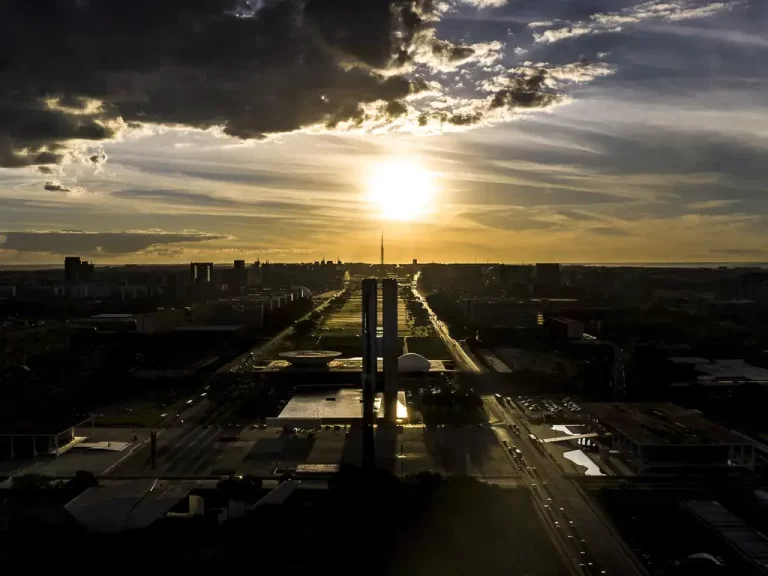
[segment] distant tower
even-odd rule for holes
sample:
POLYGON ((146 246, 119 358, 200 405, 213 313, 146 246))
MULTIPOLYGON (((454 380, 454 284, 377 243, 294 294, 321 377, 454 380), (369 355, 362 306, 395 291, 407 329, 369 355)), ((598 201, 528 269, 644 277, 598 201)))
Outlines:
POLYGON ((380 274, 383 279, 385 276, 384 253, 384 247, 383 228, 381 231, 381 235, 380 262, 380 274))

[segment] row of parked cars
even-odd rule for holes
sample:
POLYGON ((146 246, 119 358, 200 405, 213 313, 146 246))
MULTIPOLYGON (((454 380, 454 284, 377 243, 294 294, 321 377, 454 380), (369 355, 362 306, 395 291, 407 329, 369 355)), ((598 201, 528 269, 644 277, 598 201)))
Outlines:
POLYGON ((518 396, 517 402, 530 412, 549 412, 555 414, 559 412, 569 411, 574 412, 580 412, 581 408, 577 404, 567 397, 560 400, 556 400, 545 398, 539 398, 535 400, 525 396, 518 396))

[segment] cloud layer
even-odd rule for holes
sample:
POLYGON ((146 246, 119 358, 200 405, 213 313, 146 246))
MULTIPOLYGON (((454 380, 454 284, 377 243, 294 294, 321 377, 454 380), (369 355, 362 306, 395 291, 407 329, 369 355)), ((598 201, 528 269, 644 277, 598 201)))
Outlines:
POLYGON ((153 231, 101 232, 87 232, 80 230, 65 230, 61 231, 0 231, 0 251, 29 252, 47 254, 65 255, 69 254, 102 256, 134 254, 146 250, 160 250, 169 245, 203 242, 228 238, 226 236, 205 234, 195 232, 173 233, 153 231))
MULTIPOLYGON (((151 124, 207 129, 218 126, 228 135, 251 140, 307 128, 339 129, 403 127, 403 118, 416 119, 415 127, 474 124, 486 114, 496 115, 497 111, 544 105, 553 101, 549 96, 532 94, 529 84, 519 94, 509 87, 492 98, 454 107, 451 101, 443 98, 439 114, 407 102, 419 94, 445 90, 436 80, 427 81, 416 74, 419 70, 431 74, 469 64, 487 66, 499 60, 504 46, 499 41, 468 44, 438 38, 435 27, 447 5, 429 0, 268 0, 256 3, 245 0, 182 0, 110 2, 87 0, 6 0, 0 10, 0 167, 56 164, 72 155, 70 142, 97 144, 116 137, 125 129, 151 124)), ((79 160, 100 164, 107 158, 101 153, 79 155, 79 160)), ((474 5, 497 6, 501 3, 485 1, 474 5)))

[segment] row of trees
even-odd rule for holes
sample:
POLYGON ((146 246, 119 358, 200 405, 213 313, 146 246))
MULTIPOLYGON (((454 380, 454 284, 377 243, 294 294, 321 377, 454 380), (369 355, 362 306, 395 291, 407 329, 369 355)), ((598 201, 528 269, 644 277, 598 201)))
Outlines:
POLYGON ((324 319, 327 315, 342 308, 348 301, 352 293, 352 285, 348 284, 343 290, 330 299, 322 311, 315 310, 308 316, 294 323, 293 330, 289 337, 294 341, 299 340, 317 331, 324 319))
POLYGON ((403 286, 400 291, 400 295, 404 302, 407 316, 412 325, 414 332, 419 331, 426 332, 422 335, 428 335, 432 332, 431 328, 431 324, 428 311, 420 299, 415 296, 410 286, 403 286))

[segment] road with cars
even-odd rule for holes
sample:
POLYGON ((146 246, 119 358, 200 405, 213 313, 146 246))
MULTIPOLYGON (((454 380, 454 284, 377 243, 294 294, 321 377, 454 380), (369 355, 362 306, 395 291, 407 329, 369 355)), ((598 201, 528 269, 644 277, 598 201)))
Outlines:
MULTIPOLYGON (((167 414, 156 428, 158 436, 158 448, 155 468, 151 468, 150 440, 142 441, 132 448, 125 458, 109 469, 108 473, 114 475, 141 473, 156 470, 175 475, 196 474, 206 462, 209 454, 215 454, 215 443, 223 438, 234 437, 241 431, 235 415, 239 405, 235 402, 211 412, 207 411, 207 394, 210 387, 207 383, 203 388, 189 398, 184 408, 167 414)), ((292 324, 265 343, 260 344, 220 369, 213 376, 250 369, 283 341, 293 330, 292 324)), ((307 318, 314 312, 323 310, 340 291, 335 293, 299 320, 307 318)), ((274 399, 265 407, 266 411, 280 399, 274 399)))
POLYGON ((614 534, 607 521, 581 491, 562 472, 546 453, 538 440, 526 427, 526 421, 514 401, 505 397, 487 395, 483 400, 485 410, 498 438, 520 469, 544 521, 562 553, 577 574, 592 575, 612 574, 621 575, 637 575, 645 573, 636 563, 631 554, 614 534))
POLYGON ((425 308, 436 333, 442 340, 455 362, 457 367, 462 371, 477 374, 485 372, 481 364, 475 359, 473 354, 458 342, 450 336, 449 328, 440 320, 430 307, 426 299, 418 290, 417 284, 420 273, 419 271, 414 277, 411 286, 414 295, 422 304, 425 308))
MULTIPOLYGON (((645 574, 621 541, 613 533, 606 518, 590 504, 587 497, 562 472, 546 454, 541 444, 525 425, 524 411, 510 399, 497 394, 483 397, 484 411, 499 441, 521 471, 543 520, 560 552, 575 574, 590 576, 607 574, 631 576, 645 574)), ((487 372, 473 355, 451 337, 446 325, 439 320, 417 288, 418 273, 412 283, 413 293, 425 306, 436 333, 444 342, 460 370, 476 374, 487 372)), ((557 412, 560 408, 542 401, 546 411, 557 412)))

